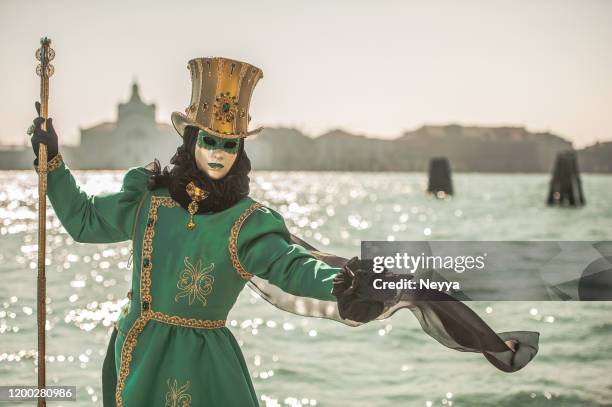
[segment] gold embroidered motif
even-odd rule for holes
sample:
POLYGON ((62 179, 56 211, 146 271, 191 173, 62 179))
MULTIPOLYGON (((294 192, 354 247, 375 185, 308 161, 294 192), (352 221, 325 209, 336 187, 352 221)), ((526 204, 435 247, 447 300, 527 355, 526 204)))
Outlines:
POLYGON ((247 217, 253 213, 256 209, 263 207, 263 205, 255 201, 250 207, 246 209, 234 223, 231 229, 230 234, 228 246, 229 253, 233 266, 243 279, 250 280, 253 275, 245 270, 238 258, 237 247, 237 241, 238 235, 243 224, 247 217))
POLYGON ((166 394, 166 398, 164 407, 191 407, 191 396, 186 392, 189 388, 190 384, 189 380, 183 385, 179 387, 176 378, 172 381, 168 377, 167 383, 169 390, 166 394))
MULTIPOLYGON (((57 153, 47 164, 47 173, 49 173, 59 168, 63 162, 63 158, 60 153, 57 153)), ((35 170, 38 174, 38 165, 35 165, 35 170)))
POLYGON ((203 267, 201 258, 194 266, 189 261, 189 256, 184 258, 185 269, 182 270, 177 281, 177 287, 179 290, 175 297, 175 302, 179 302, 180 298, 187 297, 189 305, 192 305, 195 299, 198 299, 204 307, 207 303, 206 295, 207 297, 212 291, 212 286, 215 278, 211 274, 214 267, 214 262, 207 266, 203 267))
MULTIPOLYGON (((116 407, 123 407, 122 393, 130 370, 130 364, 133 358, 133 352, 136 346, 138 337, 144 329, 148 321, 153 319, 160 322, 187 327, 211 329, 224 327, 227 320, 205 320, 189 319, 153 311, 152 306, 152 297, 150 292, 153 248, 154 229, 158 218, 157 212, 160 205, 171 208, 179 205, 170 197, 152 196, 142 246, 140 282, 141 298, 141 313, 127 333, 121 351, 121 360, 115 393, 116 407)), ((177 406, 188 406, 191 404, 177 404, 177 406)), ((184 400, 192 401, 190 396, 184 400)))

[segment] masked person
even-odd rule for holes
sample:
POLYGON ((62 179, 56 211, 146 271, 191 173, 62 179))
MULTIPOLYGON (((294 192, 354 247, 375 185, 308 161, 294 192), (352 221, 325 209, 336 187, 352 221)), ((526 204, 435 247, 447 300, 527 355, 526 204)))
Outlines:
POLYGON ((239 346, 226 324, 226 317, 246 283, 279 308, 304 315, 331 318, 353 326, 378 318, 385 318, 404 306, 412 310, 426 332, 445 345, 460 350, 481 352, 501 370, 516 371, 533 358, 537 349, 537 336, 522 333, 496 334, 475 314, 460 302, 436 303, 441 299, 424 293, 414 298, 374 294, 369 289, 371 276, 355 258, 350 260, 318 251, 289 232, 281 215, 249 197, 250 162, 245 151, 245 138, 261 129, 248 131, 250 98, 263 71, 244 62, 223 58, 197 58, 188 62, 192 82, 191 103, 184 113, 172 113, 172 122, 183 142, 171 160, 172 167, 162 170, 157 160, 145 167, 132 168, 124 175, 122 189, 116 193, 89 196, 80 190, 58 150, 58 143, 51 119, 47 119, 46 132, 41 129, 42 118, 35 119, 32 144, 36 154, 41 141, 48 146, 48 197, 60 221, 75 242, 106 243, 131 240, 133 245, 132 287, 112 335, 103 369, 104 406, 258 406, 258 400, 239 346))

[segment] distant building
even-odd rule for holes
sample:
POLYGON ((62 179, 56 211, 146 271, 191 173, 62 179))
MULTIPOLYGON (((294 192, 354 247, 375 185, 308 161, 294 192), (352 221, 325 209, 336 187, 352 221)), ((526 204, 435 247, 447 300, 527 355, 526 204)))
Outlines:
POLYGON ((284 170, 376 171, 427 171, 429 160, 433 157, 443 156, 449 160, 454 172, 550 172, 557 153, 572 149, 571 143, 561 137, 548 133, 531 133, 523 127, 486 127, 462 126, 453 124, 444 126, 424 126, 392 140, 359 136, 339 130, 331 131, 317 138, 307 137, 295 129, 266 129, 252 141, 247 142, 247 149, 255 169, 284 170))
POLYGON ((140 97, 138 85, 134 82, 130 99, 125 103, 118 104, 117 122, 105 122, 86 129, 81 129, 81 140, 79 146, 62 148, 62 153, 70 167, 81 169, 123 169, 148 163, 157 157, 163 163, 167 163, 182 141, 180 137, 173 127, 164 123, 156 123, 155 118, 155 104, 145 104, 140 97))
POLYGON ((437 155, 446 157, 450 160, 453 171, 462 171, 485 172, 489 171, 502 172, 548 172, 552 170, 556 156, 560 152, 574 149, 569 141, 550 133, 533 133, 522 127, 496 127, 462 126, 455 124, 442 126, 426 125, 416 130, 405 133, 397 140, 405 145, 408 156, 416 157, 421 156, 432 157, 437 155))
POLYGON ((595 144, 578 151, 578 165, 581 172, 612 173, 612 141, 598 143, 595 144))
MULTIPOLYGON (((140 97, 138 85, 134 82, 130 98, 127 102, 118 104, 117 122, 105 122, 92 127, 80 130, 80 144, 76 147, 62 146, 60 140, 60 150, 68 166, 73 169, 123 169, 147 164, 155 158, 159 159, 162 165, 167 164, 177 148, 182 142, 181 138, 170 124, 155 122, 155 104, 145 104, 140 97)), ((34 155, 30 147, 2 146, 0 150, 0 170, 15 169, 31 169, 34 155)))

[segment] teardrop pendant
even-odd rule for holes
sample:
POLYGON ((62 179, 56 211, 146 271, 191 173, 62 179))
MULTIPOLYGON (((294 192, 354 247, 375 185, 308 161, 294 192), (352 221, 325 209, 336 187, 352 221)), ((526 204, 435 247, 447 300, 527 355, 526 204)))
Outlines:
POLYGON ((192 201, 188 206, 188 211, 190 215, 189 221, 187 225, 188 230, 192 230, 194 229, 196 225, 194 221, 194 216, 198 209, 198 204, 196 201, 192 201))
POLYGON ((193 230, 194 229, 196 225, 193 221, 193 215, 191 215, 190 218, 189 222, 187 223, 187 227, 189 230, 193 230))
POLYGON ((192 200, 188 206, 188 211, 190 215, 189 221, 187 224, 187 228, 192 231, 196 226, 194 220, 194 216, 197 212, 199 207, 198 202, 204 199, 208 196, 208 193, 194 184, 194 182, 190 182, 186 187, 186 191, 192 200))

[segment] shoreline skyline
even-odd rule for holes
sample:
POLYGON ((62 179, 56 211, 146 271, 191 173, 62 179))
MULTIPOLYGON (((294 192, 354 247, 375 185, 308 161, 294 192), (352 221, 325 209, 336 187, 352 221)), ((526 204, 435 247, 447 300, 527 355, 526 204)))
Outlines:
MULTIPOLYGON (((327 134, 339 131, 349 133, 355 136, 389 141, 399 139, 407 133, 414 132, 425 127, 436 127, 457 126, 467 128, 473 127, 478 128, 511 128, 524 129, 528 132, 538 134, 550 133, 571 143, 574 149, 582 149, 602 143, 612 142, 612 130, 608 138, 594 140, 590 143, 582 144, 576 142, 573 137, 550 128, 537 128, 521 123, 496 123, 488 121, 480 122, 472 122, 457 120, 444 120, 437 122, 423 122, 412 127, 402 126, 399 131, 393 133, 377 132, 366 132, 339 125, 331 125, 318 129, 301 121, 292 123, 288 122, 278 121, 273 125, 260 123, 256 125, 271 129, 293 129, 310 138, 316 139, 327 134)), ((108 123, 115 123, 117 119, 116 111, 90 123, 78 123, 73 132, 66 137, 59 135, 63 139, 68 139, 63 145, 70 146, 79 146, 80 130, 108 123)), ((24 130, 24 137, 20 144, 18 138, 5 137, 0 133, 0 148, 5 148, 29 146, 29 137, 24 130)), ((167 115, 167 120, 162 119, 166 116, 156 112, 155 119, 158 124, 171 125, 170 114, 167 115)), ((143 97, 143 102, 153 104, 158 110, 159 104, 153 99, 143 97)), ((134 74, 132 84, 142 89, 139 82, 134 74)), ((130 96, 123 98, 119 98, 115 101, 114 106, 123 101, 128 100, 130 96)), ((52 101, 49 117, 54 117, 52 113, 52 101)), ((57 126, 57 120, 53 123, 57 126)))
MULTIPOLYGON (((596 140, 592 143, 584 145, 576 145, 574 141, 570 138, 558 133, 552 129, 533 129, 527 126, 522 125, 500 124, 480 124, 456 122, 443 122, 441 123, 424 123, 421 125, 410 129, 406 128, 399 133, 382 136, 356 131, 338 126, 334 127, 332 126, 320 132, 312 133, 297 125, 285 124, 281 123, 272 125, 262 125, 264 129, 270 129, 275 130, 280 129, 295 130, 312 139, 317 139, 332 133, 341 132, 350 134, 351 136, 370 139, 388 141, 397 141, 407 133, 411 133, 427 127, 441 127, 456 126, 464 128, 480 128, 484 129, 497 128, 504 128, 523 129, 532 134, 552 134, 572 144, 575 149, 582 149, 603 143, 612 142, 612 135, 610 139, 600 140, 596 140)), ((23 147, 30 147, 29 137, 24 131, 24 139, 21 144, 8 142, 0 136, 0 148, 23 147)), ((80 135, 76 134, 69 138, 71 142, 62 142, 63 137, 60 134, 60 145, 69 146, 76 146, 80 145, 80 135)), ((90 126, 79 126, 76 131, 77 134, 84 129, 110 123, 114 125, 114 121, 101 121, 90 126)), ((171 125, 170 119, 166 122, 160 120, 156 120, 157 124, 164 125, 171 125)))
MULTIPOLYGON (((550 132, 540 133, 529 132, 525 127, 469 127, 454 124, 443 126, 422 126, 392 139, 377 138, 358 135, 341 130, 333 130, 314 138, 295 128, 269 127, 259 134, 249 137, 247 148, 254 168, 273 170, 403 171, 424 170, 430 158, 444 156, 450 160, 454 171, 515 172, 530 172, 547 171, 552 167, 554 158, 557 154, 573 149, 572 143, 550 132)), ((74 169, 105 169, 128 168, 156 157, 172 156, 181 140, 171 124, 156 122, 156 105, 142 100, 138 84, 133 82, 129 99, 117 105, 117 121, 100 123, 94 126, 80 129, 80 144, 72 146, 62 142, 61 152, 74 169)), ((587 171, 612 173, 612 167, 606 164, 612 154, 612 141, 594 147, 577 150, 587 171)), ((0 169, 29 169, 32 154, 28 145, 12 149, 0 148, 0 169)))

